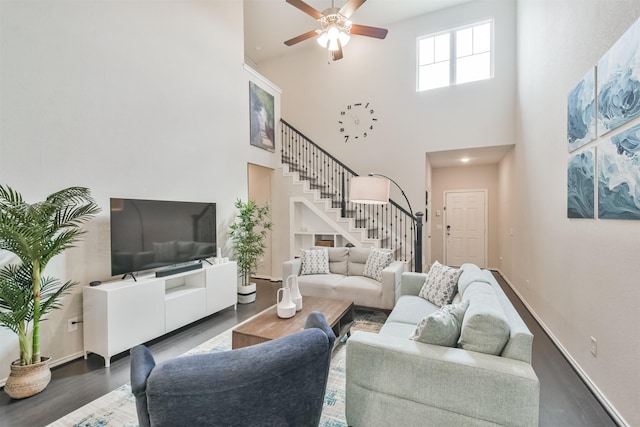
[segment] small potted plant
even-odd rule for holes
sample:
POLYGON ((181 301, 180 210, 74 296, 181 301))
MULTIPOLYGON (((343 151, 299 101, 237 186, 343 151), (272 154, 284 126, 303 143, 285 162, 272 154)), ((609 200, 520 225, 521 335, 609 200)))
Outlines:
POLYGON ((57 278, 42 276, 50 259, 74 245, 86 231, 79 227, 100 210, 91 197, 88 189, 81 187, 71 187, 49 195, 44 201, 32 204, 26 203, 20 193, 16 192, 9 187, 0 185, 0 249, 12 252, 20 262, 0 267, 0 324, 16 333, 19 341, 20 358, 11 364, 11 371, 4 388, 11 397, 17 399, 31 396, 43 390, 49 382, 51 375, 48 364, 49 357, 42 357, 40 353, 40 323, 49 312, 61 307, 61 300, 76 283, 69 281, 62 283, 57 278))
POLYGON ((250 303, 255 301, 256 293, 256 284, 250 281, 250 276, 254 274, 265 251, 266 247, 265 240, 269 231, 272 227, 269 205, 260 206, 254 201, 249 200, 246 203, 239 199, 235 203, 238 214, 235 222, 230 225, 230 237, 238 265, 240 281, 238 285, 238 303, 250 303))

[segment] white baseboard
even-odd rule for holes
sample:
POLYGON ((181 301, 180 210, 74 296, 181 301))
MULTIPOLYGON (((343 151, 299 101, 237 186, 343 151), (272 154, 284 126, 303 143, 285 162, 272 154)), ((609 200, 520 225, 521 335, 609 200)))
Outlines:
POLYGON ((619 426, 630 426, 627 422, 606 397, 602 392, 581 367, 547 326, 523 297, 521 293, 516 289, 504 273, 498 269, 491 269, 499 272, 511 289, 518 297, 545 332, 550 338, 554 344, 560 351, 582 380, 594 395, 608 413, 619 426))

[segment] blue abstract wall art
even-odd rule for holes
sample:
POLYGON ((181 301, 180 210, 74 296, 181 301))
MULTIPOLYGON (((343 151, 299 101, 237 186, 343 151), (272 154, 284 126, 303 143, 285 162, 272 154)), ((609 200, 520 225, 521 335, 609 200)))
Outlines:
POLYGON ((582 152, 574 155, 569 158, 568 165, 568 188, 567 211, 568 218, 594 218, 595 180, 595 147, 592 147, 582 152))
POLYGON ((595 83, 595 70, 593 67, 569 93, 567 101, 567 131, 568 145, 569 153, 592 141, 596 138, 595 83))
POLYGON ((640 220, 640 123, 610 138, 599 141, 598 148, 598 216, 602 219, 627 219, 640 220))
POLYGON ((598 135, 603 135, 636 117, 640 116, 640 21, 638 19, 600 60, 597 67, 598 73, 598 135))

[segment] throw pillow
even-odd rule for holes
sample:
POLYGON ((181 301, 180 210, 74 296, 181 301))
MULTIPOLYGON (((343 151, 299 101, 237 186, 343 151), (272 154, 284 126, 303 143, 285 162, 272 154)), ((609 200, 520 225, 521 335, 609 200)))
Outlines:
POLYGON ((469 306, 463 320, 461 329, 460 344, 463 349, 489 354, 500 355, 510 336, 510 327, 507 317, 491 285, 479 281, 468 286, 463 296, 463 300, 469 301, 469 306))
POLYGON ((426 299, 436 305, 440 307, 451 303, 456 292, 458 279, 461 273, 461 270, 440 264, 438 261, 435 261, 430 270, 423 286, 420 291, 419 296, 426 299))
POLYGON ((378 281, 382 281, 382 270, 388 266, 393 260, 393 252, 389 250, 383 249, 373 248, 370 253, 365 264, 364 273, 363 275, 378 281))
POLYGON ((302 268, 301 275, 322 274, 329 274, 329 263, 328 250, 324 248, 322 249, 314 249, 302 250, 302 268))
POLYGON ((465 312, 469 305, 468 300, 460 303, 442 306, 439 310, 432 314, 423 318, 418 324, 410 339, 425 343, 450 347, 456 347, 460 336, 462 324, 465 312))

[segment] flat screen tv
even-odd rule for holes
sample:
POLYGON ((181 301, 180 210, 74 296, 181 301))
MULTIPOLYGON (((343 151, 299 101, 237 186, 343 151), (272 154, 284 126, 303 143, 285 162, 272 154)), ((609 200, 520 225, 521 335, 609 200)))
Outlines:
POLYGON ((118 198, 110 198, 111 251, 111 275, 127 274, 172 265, 189 263, 216 256, 216 203, 146 200, 118 198))

